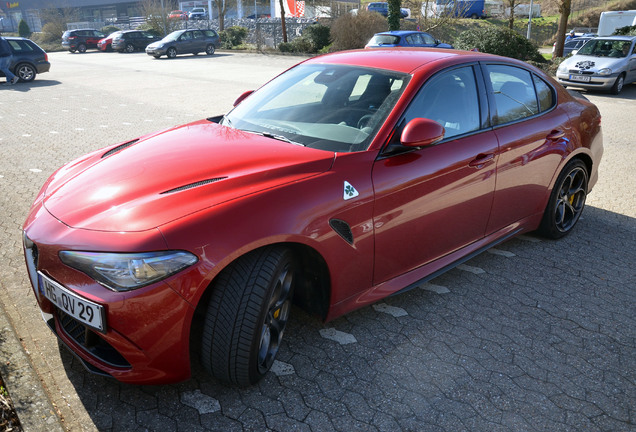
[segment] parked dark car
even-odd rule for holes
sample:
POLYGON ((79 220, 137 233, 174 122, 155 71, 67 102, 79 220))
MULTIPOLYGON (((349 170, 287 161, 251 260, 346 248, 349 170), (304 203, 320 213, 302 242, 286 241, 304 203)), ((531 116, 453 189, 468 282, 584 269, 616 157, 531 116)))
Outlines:
POLYGON ((205 52, 208 56, 214 54, 216 49, 220 46, 220 39, 218 33, 213 30, 198 30, 179 30, 171 33, 159 41, 152 43, 146 47, 146 53, 156 58, 160 58, 163 54, 169 58, 173 58, 180 54, 185 54, 190 53, 196 55, 201 52, 205 52))
MULTIPOLYGON (((12 60, 9 69, 23 82, 29 82, 33 80, 38 73, 48 72, 50 68, 47 53, 35 43, 29 39, 18 37, 5 37, 12 51, 12 60)), ((0 76, 5 76, 1 71, 0 76)))
MULTIPOLYGON (((577 51, 589 40, 593 37, 577 37, 569 40, 564 43, 563 57, 567 57, 569 55, 573 53, 573 51, 577 51)), ((554 54, 556 50, 556 42, 554 42, 552 50, 552 54, 554 54)))
POLYGON ((79 30, 70 30, 63 33, 62 40, 62 46, 72 53, 76 52, 83 53, 89 48, 97 48, 98 42, 102 39, 106 37, 106 35, 99 31, 92 29, 83 29, 79 30))
POLYGON ((452 45, 441 42, 428 33, 416 31, 389 31, 375 34, 364 48, 377 48, 381 47, 385 48, 392 47, 427 47, 444 48, 453 49, 452 45))
MULTIPOLYGON (((375 12, 379 13, 385 17, 388 17, 388 2, 372 2, 367 5, 367 10, 371 12, 375 12)), ((407 18, 410 12, 405 8, 400 8, 400 12, 401 18, 407 18)))
POLYGON ((112 47, 114 51, 131 53, 137 50, 143 50, 151 43, 160 40, 161 38, 146 31, 136 30, 131 30, 127 31, 124 31, 114 37, 112 43, 112 47))

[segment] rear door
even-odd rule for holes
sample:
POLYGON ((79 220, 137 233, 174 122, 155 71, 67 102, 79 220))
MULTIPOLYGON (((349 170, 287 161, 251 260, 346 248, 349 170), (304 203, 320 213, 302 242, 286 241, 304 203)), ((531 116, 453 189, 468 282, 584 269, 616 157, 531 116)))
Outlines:
POLYGON ((373 180, 376 197, 374 220, 376 242, 374 284, 386 281, 434 260, 484 237, 491 209, 495 187, 496 156, 498 149, 496 135, 487 125, 487 106, 485 90, 478 65, 471 64, 442 71, 427 81, 406 111, 394 136, 398 141, 403 127, 414 118, 427 118, 437 121, 445 127, 446 133, 444 140, 438 144, 395 154, 386 154, 375 162, 373 172, 373 180))
POLYGON ((528 70, 516 66, 497 64, 483 64, 483 74, 489 91, 495 132, 500 145, 500 151, 497 169, 497 186, 494 198, 492 214, 487 230, 488 234, 532 215, 539 215, 543 213, 547 201, 549 184, 568 147, 569 141, 569 118, 564 110, 556 105, 556 93, 552 86, 528 70))

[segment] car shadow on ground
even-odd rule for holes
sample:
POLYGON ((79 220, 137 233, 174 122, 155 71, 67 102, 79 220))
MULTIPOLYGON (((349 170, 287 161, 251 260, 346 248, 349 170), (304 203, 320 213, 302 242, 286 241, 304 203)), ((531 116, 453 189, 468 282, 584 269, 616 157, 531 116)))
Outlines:
MULTIPOLYGON (((593 421, 584 410, 594 405, 593 415, 627 409, 632 383, 616 378, 634 367, 632 329, 633 271, 636 251, 630 248, 636 235, 636 218, 588 206, 572 234, 555 242, 531 235, 515 238, 497 247, 499 253, 483 253, 468 262, 469 271, 457 268, 431 281, 436 289, 416 289, 353 312, 326 324, 294 308, 278 358, 280 366, 256 385, 246 388, 230 388, 209 377, 195 364, 192 379, 179 384, 160 386, 136 386, 89 374, 72 354, 60 346, 60 355, 68 377, 97 430, 264 430, 277 423, 277 430, 332 430, 336 424, 356 424, 359 430, 379 430, 372 423, 383 418, 397 429, 422 430, 434 425, 441 427, 448 418, 483 418, 492 425, 507 416, 523 417, 544 426, 573 415, 593 421), (320 335, 326 328, 352 335, 353 339, 343 344, 320 335), (574 405, 549 402, 552 394, 579 394, 574 405), (382 311, 405 311, 392 315, 382 311), (484 269, 480 274, 469 269, 484 269)), ((618 431, 621 423, 612 423, 618 431)))
POLYGON ((588 94, 605 98, 609 99, 626 100, 636 100, 636 83, 632 84, 626 84, 623 88, 620 94, 616 95, 611 94, 606 92, 595 91, 591 91, 575 88, 577 87, 567 86, 568 90, 571 90, 579 92, 583 95, 588 95, 588 94))
POLYGON ((61 84, 61 82, 56 80, 49 80, 36 78, 36 79, 30 82, 19 82, 13 85, 0 84, 0 90, 13 90, 23 92, 27 92, 34 88, 42 88, 54 86, 61 84))
POLYGON ((154 58, 150 56, 152 60, 163 61, 189 60, 190 59, 201 59, 221 57, 228 57, 233 54, 221 53, 216 51, 213 55, 209 56, 202 52, 197 55, 189 54, 180 54, 176 57, 171 59, 166 57, 165 55, 159 58, 154 58))

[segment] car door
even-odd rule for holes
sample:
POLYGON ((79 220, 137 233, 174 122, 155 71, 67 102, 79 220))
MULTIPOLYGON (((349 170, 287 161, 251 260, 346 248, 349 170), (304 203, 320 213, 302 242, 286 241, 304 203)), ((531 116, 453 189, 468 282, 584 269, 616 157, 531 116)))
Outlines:
POLYGON ((557 169, 568 146, 569 140, 568 116, 564 110, 556 105, 556 93, 552 86, 524 68, 509 65, 495 64, 483 64, 483 74, 489 91, 494 129, 500 148, 497 170, 497 186, 494 197, 492 214, 488 227, 487 234, 517 222, 528 216, 542 214, 544 210, 552 175, 557 169))
POLYGON ((381 283, 434 260, 484 237, 491 209, 495 185, 495 171, 498 146, 494 133, 486 127, 487 115, 486 97, 479 68, 475 65, 466 65, 441 72, 428 80, 422 87, 403 115, 393 139, 398 141, 402 127, 414 118, 429 118, 442 124, 446 131, 445 139, 437 144, 395 154, 390 154, 392 143, 373 166, 373 181, 376 197, 374 216, 374 226, 376 235, 374 284, 381 283))
POLYGON ((628 55, 628 62, 626 74, 626 78, 625 83, 629 83, 636 82, 636 41, 633 41, 631 49, 628 55))
POLYGON ((199 30, 195 30, 191 33, 193 33, 193 52, 201 52, 205 51, 206 43, 206 41, 203 32, 199 30))
POLYGON ((180 53, 189 53, 193 52, 193 38, 192 31, 185 31, 179 38, 177 42, 177 51, 180 53))

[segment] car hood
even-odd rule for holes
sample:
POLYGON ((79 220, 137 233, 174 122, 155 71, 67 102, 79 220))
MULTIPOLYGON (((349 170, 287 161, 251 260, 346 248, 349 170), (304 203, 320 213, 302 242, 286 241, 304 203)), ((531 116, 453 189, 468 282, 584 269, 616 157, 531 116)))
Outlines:
POLYGON ((312 149, 229 128, 203 120, 98 151, 65 166, 52 176, 46 188, 43 204, 52 215, 67 225, 76 228, 104 231, 141 231, 157 227, 192 213, 263 190, 319 174, 330 169, 335 156, 333 152, 312 149))
POLYGON ((568 69, 580 69, 584 70, 597 71, 604 68, 609 68, 613 70, 623 65, 627 58, 601 57, 597 56, 579 55, 578 54, 569 58, 564 61, 568 69))

